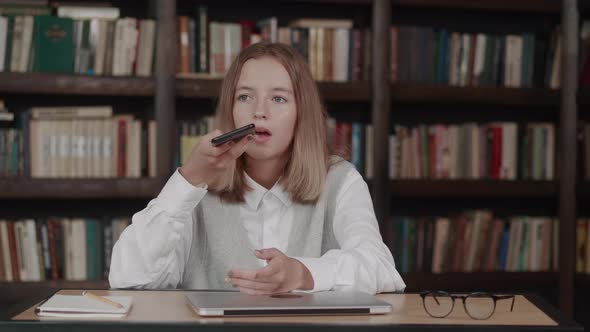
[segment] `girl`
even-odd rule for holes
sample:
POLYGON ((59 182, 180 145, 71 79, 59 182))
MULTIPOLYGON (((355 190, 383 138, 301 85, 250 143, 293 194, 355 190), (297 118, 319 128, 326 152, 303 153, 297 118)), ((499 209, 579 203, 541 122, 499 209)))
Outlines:
POLYGON ((132 218, 132 223, 123 233, 113 249, 109 279, 112 288, 170 288, 211 289, 236 288, 248 294, 266 294, 303 290, 314 291, 354 289, 371 293, 404 290, 405 284, 396 269, 391 253, 382 241, 366 182, 349 162, 328 155, 324 112, 316 85, 303 58, 291 48, 282 44, 257 43, 241 51, 224 78, 216 114, 220 129, 203 136, 194 148, 187 162, 172 175, 158 196, 132 218), (256 124, 256 134, 218 147, 211 146, 211 139, 222 133, 250 123, 256 124))

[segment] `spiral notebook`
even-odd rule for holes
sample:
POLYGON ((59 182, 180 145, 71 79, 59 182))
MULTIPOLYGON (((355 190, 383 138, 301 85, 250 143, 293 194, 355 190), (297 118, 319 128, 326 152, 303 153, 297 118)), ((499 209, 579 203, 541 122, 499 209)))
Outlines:
POLYGON ((132 305, 132 297, 128 296, 103 296, 105 298, 118 303, 124 307, 118 308, 113 306, 96 300, 87 296, 79 295, 65 295, 55 294, 37 307, 35 311, 38 316, 50 317, 77 318, 121 318, 127 315, 132 305))

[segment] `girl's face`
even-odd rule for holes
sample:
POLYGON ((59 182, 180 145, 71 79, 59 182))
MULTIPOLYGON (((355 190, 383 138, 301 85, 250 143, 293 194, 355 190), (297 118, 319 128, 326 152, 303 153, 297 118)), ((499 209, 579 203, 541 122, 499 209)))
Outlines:
POLYGON ((289 148, 293 138, 297 114, 294 92, 289 74, 281 64, 271 57, 262 57, 257 59, 251 59, 245 62, 242 68, 236 88, 233 110, 234 124, 236 129, 253 122, 256 127, 256 136, 254 142, 247 148, 246 153, 249 157, 255 160, 263 160, 274 159, 283 157, 289 153, 289 148))

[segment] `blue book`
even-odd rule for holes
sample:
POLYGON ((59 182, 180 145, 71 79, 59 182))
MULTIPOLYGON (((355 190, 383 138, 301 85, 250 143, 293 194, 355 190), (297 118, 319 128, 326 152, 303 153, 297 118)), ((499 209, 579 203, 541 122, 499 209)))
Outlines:
POLYGON ((362 134, 363 124, 356 122, 352 123, 351 140, 351 162, 360 173, 362 169, 362 162, 363 158, 362 153, 362 134))
POLYGON ((449 49, 449 31, 444 29, 440 31, 439 38, 439 70, 437 80, 438 83, 449 83, 448 63, 449 63, 448 55, 449 49))
POLYGON ((497 270, 501 272, 505 271, 507 255, 508 251, 509 235, 509 228, 507 227, 506 226, 501 235, 501 239, 500 246, 498 263, 497 270))

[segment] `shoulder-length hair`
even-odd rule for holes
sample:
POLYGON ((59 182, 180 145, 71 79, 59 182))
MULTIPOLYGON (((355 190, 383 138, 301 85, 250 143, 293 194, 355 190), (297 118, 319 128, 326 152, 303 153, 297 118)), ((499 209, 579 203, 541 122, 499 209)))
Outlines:
MULTIPOLYGON (((293 201, 300 203, 313 203, 317 201, 324 187, 329 162, 326 132, 326 114, 321 102, 318 88, 304 59, 297 51, 287 45, 278 43, 256 43, 242 50, 232 64, 226 74, 223 81, 216 111, 216 119, 218 127, 224 132, 234 129, 233 109, 235 98, 236 88, 243 65, 247 60, 269 57, 279 62, 286 70, 290 77, 294 94, 297 112, 294 134, 290 149, 290 156, 280 181, 286 191, 290 194, 293 201)), ((223 200, 233 202, 243 202, 245 190, 250 190, 245 183, 245 156, 243 155, 227 168, 227 174, 209 189, 218 193, 223 200)))

